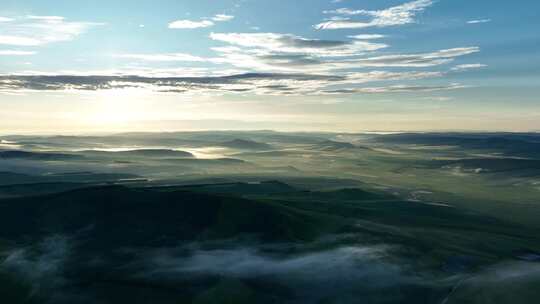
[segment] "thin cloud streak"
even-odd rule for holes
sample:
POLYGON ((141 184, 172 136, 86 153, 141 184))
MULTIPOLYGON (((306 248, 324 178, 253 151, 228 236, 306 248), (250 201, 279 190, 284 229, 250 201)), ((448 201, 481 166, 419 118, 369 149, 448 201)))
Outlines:
POLYGON ((57 16, 40 16, 30 15, 23 17, 13 19, 0 28, 0 45, 23 46, 39 46, 57 42, 68 41, 72 40, 95 27, 104 25, 104 23, 90 22, 66 21, 65 17, 57 16))
POLYGON ((36 52, 32 51, 25 51, 7 50, 0 50, 0 56, 27 56, 36 54, 36 52))
POLYGON ((343 45, 338 48, 321 48, 313 49, 309 47, 305 49, 272 44, 250 49, 245 49, 249 44, 242 44, 244 48, 232 47, 213 48, 220 53, 220 57, 214 58, 213 63, 227 63, 237 67, 259 71, 304 71, 319 72, 335 70, 347 70, 374 67, 431 67, 451 63, 455 58, 479 52, 479 47, 465 47, 441 50, 429 53, 403 54, 398 54, 378 56, 368 56, 373 45, 360 44, 356 42, 350 45, 343 45), (340 53, 344 58, 339 58, 340 53))
POLYGON ((171 29, 192 29, 209 27, 214 25, 214 22, 213 22, 209 20, 193 21, 189 20, 176 20, 178 21, 171 22, 168 27, 171 29))
POLYGON ((467 21, 468 24, 472 24, 487 23, 493 21, 490 19, 481 19, 477 20, 473 20, 467 21))
POLYGON ((465 71, 473 69, 478 69, 482 68, 487 67, 487 65, 478 63, 474 64, 464 64, 458 65, 452 68, 451 70, 454 71, 465 71))
POLYGON ((235 17, 231 15, 221 14, 217 14, 211 19, 214 21, 218 22, 222 22, 229 21, 235 18, 235 17))
POLYGON ((203 18, 199 21, 187 20, 187 19, 172 21, 174 22, 169 23, 168 28, 171 29, 189 29, 206 28, 214 26, 216 22, 226 22, 235 18, 231 15, 221 14, 217 14, 210 18, 203 18))
POLYGON ((290 34, 270 33, 211 33, 209 37, 213 40, 219 41, 238 46, 253 48, 252 53, 269 54, 269 52, 282 53, 309 53, 316 56, 349 56, 368 51, 373 51, 388 47, 386 44, 360 41, 350 41, 330 40, 310 39, 290 34))
POLYGON ((335 19, 314 25, 314 28, 321 30, 352 29, 375 27, 385 27, 409 24, 415 22, 415 17, 417 14, 422 12, 427 8, 433 5, 434 1, 430 0, 418 0, 381 10, 353 10, 346 8, 342 8, 329 11, 325 11, 322 13, 340 16, 346 16, 345 18, 335 19), (357 21, 349 19, 350 16, 356 16, 358 15, 371 17, 371 21, 357 21))
POLYGON ((453 83, 449 85, 437 86, 419 86, 401 85, 382 87, 370 87, 362 88, 346 89, 336 90, 324 91, 321 93, 332 94, 347 94, 370 93, 396 93, 419 92, 429 92, 451 90, 466 88, 469 87, 464 85, 456 83, 453 83))
POLYGON ((361 40, 366 40, 381 39, 386 37, 385 35, 375 34, 358 34, 360 35, 355 35, 349 36, 349 38, 361 40))
POLYGON ((138 89, 160 93, 191 94, 207 93, 222 94, 244 94, 249 93, 257 95, 316 95, 366 93, 402 92, 415 91, 430 91, 452 89, 463 87, 456 84, 445 86, 431 87, 392 85, 383 87, 367 88, 350 87, 372 82, 414 80, 444 76, 442 72, 400 72, 373 71, 364 73, 351 73, 343 75, 291 74, 250 73, 222 76, 176 77, 161 77, 106 75, 101 76, 89 75, 8 75, 0 76, 0 92, 55 91, 94 91, 107 90, 138 89))

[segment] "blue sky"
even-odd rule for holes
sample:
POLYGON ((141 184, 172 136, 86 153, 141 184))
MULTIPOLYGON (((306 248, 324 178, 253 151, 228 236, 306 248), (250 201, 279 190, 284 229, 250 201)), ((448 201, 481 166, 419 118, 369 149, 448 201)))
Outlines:
POLYGON ((127 130, 170 130, 199 128, 357 131, 370 130, 489 130, 525 131, 540 130, 540 20, 536 17, 540 4, 536 1, 395 0, 329 0, 139 1, 4 1, 0 12, 0 132, 57 132, 127 130))

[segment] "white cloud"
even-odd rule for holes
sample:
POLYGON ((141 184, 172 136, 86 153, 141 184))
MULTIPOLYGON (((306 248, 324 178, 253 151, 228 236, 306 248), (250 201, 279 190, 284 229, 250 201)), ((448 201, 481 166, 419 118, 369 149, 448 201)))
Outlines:
POLYGON ((0 50, 0 56, 23 56, 32 55, 36 54, 36 52, 30 51, 25 51, 7 50, 0 50))
POLYGON ((473 24, 486 23, 491 22, 491 19, 480 19, 476 20, 472 20, 466 22, 469 24, 473 24))
POLYGON ((213 18, 212 16, 212 20, 218 22, 222 22, 229 21, 235 18, 235 17, 231 15, 221 14, 216 14, 213 18))
POLYGON ((481 48, 474 46, 476 47, 462 47, 458 48, 446 49, 430 53, 425 54, 423 55, 427 58, 449 58, 461 56, 479 52, 481 48))
POLYGON ((72 40, 92 28, 104 24, 89 22, 78 22, 66 21, 65 18, 58 16, 36 16, 32 15, 16 19, 0 28, 0 44, 6 45, 23 46, 37 46, 57 42, 72 40))
POLYGON ((38 39, 27 37, 16 36, 4 35, 0 35, 0 45, 2 44, 6 45, 25 46, 37 46, 43 43, 42 42, 42 41, 38 39))
POLYGON ((29 19, 42 20, 52 22, 60 22, 64 20, 65 20, 65 18, 61 16, 40 16, 32 15, 28 15, 25 17, 29 19))
POLYGON ((225 22, 234 19, 234 16, 230 15, 222 14, 217 14, 210 18, 204 18, 198 21, 188 20, 179 20, 171 22, 168 27, 171 29, 188 29, 205 28, 214 26, 216 22, 225 22))
POLYGON ((464 71, 473 69, 477 69, 485 67, 487 67, 487 65, 478 63, 474 64, 464 64, 458 65, 452 68, 451 70, 454 71, 464 71))
POLYGON ((346 75, 347 79, 341 82, 341 84, 357 84, 369 82, 380 81, 410 80, 416 80, 420 79, 440 77, 445 74, 441 72, 419 72, 415 71, 409 72, 399 72, 377 71, 372 71, 370 72, 360 72, 350 73, 346 75))
POLYGON ((350 68, 345 65, 350 64, 357 56, 364 56, 378 50, 388 47, 388 45, 358 39, 350 40, 332 40, 310 39, 290 34, 268 33, 210 33, 211 39, 229 44, 228 46, 216 47, 211 49, 219 53, 218 57, 208 60, 214 63, 229 64, 239 68, 266 72, 270 71, 287 72, 320 72, 335 69, 342 69, 355 68, 354 63, 350 68))
POLYGON ((380 39, 386 37, 385 35, 375 34, 362 34, 358 35, 353 35, 348 37, 351 38, 361 40, 365 40, 380 39))
POLYGON ((381 10, 353 10, 346 8, 341 8, 336 10, 324 11, 324 13, 345 16, 354 16, 359 15, 371 17, 371 21, 339 20, 332 20, 321 23, 314 26, 317 29, 323 30, 330 29, 348 29, 374 27, 386 27, 414 23, 416 14, 421 12, 433 4, 434 0, 418 0, 381 10))
POLYGON ((214 25, 214 22, 213 22, 209 20, 193 21, 189 20, 176 20, 178 21, 171 22, 168 27, 171 29, 187 29, 204 28, 209 27, 214 25))
POLYGON ((9 22, 14 21, 14 19, 6 17, 0 17, 0 22, 9 22))
POLYGON ((353 60, 345 62, 345 64, 353 64, 360 67, 428 67, 452 62, 453 58, 478 52, 481 50, 477 47, 463 47, 459 48, 447 49, 429 53, 407 54, 387 55, 353 60))
POLYGON ((272 55, 272 53, 285 53, 308 54, 315 56, 347 56, 356 55, 362 52, 373 51, 388 47, 386 44, 361 41, 347 41, 329 40, 309 39, 289 34, 267 33, 211 33, 210 38, 214 40, 220 41, 235 45, 254 49, 245 52, 261 55, 272 55))
POLYGON ((379 87, 368 87, 358 88, 342 89, 322 91, 321 94, 347 94, 370 93, 401 93, 428 92, 432 92, 439 91, 452 90, 464 88, 468 87, 458 83, 453 83, 448 85, 432 86, 403 85, 399 85, 379 87))
POLYGON ((212 32, 211 37, 215 40, 226 42, 231 46, 211 48, 221 55, 208 60, 214 63, 227 63, 239 68, 261 71, 296 72, 327 72, 333 70, 347 70, 372 67, 430 67, 449 63, 458 57, 481 51, 478 47, 466 47, 447 49, 427 53, 397 54, 378 56, 367 56, 376 50, 387 46, 383 44, 375 44, 365 41, 340 41, 307 39, 289 34, 259 33, 253 34, 237 33, 217 34, 212 32))
POLYGON ((290 74, 248 73, 231 75, 220 72, 211 72, 204 70, 185 70, 165 71, 161 74, 155 74, 153 69, 134 71, 88 71, 81 73, 74 71, 64 71, 59 74, 51 74, 35 72, 20 75, 0 75, 0 92, 43 91, 94 91, 116 89, 139 89, 161 93, 188 94, 237 94, 276 95, 314 95, 397 92, 414 91, 434 91, 458 87, 454 84, 443 86, 389 86, 370 88, 350 88, 340 89, 335 87, 350 86, 356 86, 371 82, 410 80, 438 77, 444 74, 437 72, 397 72, 375 71, 363 73, 351 73, 344 75, 313 75, 296 73, 290 74))

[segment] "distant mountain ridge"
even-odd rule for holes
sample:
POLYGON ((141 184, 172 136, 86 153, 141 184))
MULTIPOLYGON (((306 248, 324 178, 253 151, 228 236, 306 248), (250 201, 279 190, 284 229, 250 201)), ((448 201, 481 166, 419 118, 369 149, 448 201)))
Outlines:
POLYGON ((251 150, 267 150, 272 149, 271 145, 250 140, 240 139, 234 139, 234 140, 223 142, 219 144, 219 146, 236 149, 251 150))
POLYGON ((165 149, 132 149, 134 150, 118 151, 111 151, 91 150, 83 151, 81 152, 106 154, 109 153, 116 156, 120 155, 131 156, 154 157, 195 157, 192 153, 184 151, 179 150, 165 149))
POLYGON ((71 160, 79 158, 83 157, 78 155, 72 154, 63 153, 43 152, 33 152, 17 150, 8 150, 6 151, 0 151, 0 159, 18 159, 41 160, 71 160))

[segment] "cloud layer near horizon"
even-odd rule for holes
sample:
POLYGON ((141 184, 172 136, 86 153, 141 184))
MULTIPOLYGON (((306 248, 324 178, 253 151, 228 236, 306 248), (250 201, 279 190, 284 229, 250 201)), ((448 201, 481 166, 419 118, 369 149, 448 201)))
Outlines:
POLYGON ((251 73, 226 76, 172 77, 113 76, 78 75, 18 75, 0 76, 0 92, 65 91, 91 91, 121 89, 143 89, 161 93, 216 93, 220 94, 231 93, 252 93, 258 95, 315 95, 340 94, 431 91, 455 89, 464 87, 455 83, 439 86, 428 86, 394 85, 371 87, 357 86, 372 82, 377 82, 421 79, 431 77, 440 77, 444 73, 436 72, 395 72, 373 71, 365 73, 351 73, 339 76, 310 74, 273 74, 251 73), (337 89, 338 86, 355 85, 356 87, 337 89))

